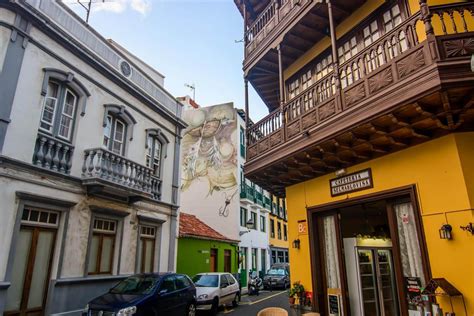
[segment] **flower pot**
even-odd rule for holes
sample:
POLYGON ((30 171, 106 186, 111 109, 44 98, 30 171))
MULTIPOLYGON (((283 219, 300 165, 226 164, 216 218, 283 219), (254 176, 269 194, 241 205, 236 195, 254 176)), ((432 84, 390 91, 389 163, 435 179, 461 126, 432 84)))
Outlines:
POLYGON ((290 305, 293 305, 295 302, 295 297, 289 297, 289 301, 290 305))

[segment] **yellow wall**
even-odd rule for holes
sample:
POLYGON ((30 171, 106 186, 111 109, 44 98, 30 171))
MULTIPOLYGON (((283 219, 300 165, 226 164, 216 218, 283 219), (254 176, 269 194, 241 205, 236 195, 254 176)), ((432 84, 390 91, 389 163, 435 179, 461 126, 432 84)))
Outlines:
POLYGON ((288 234, 288 239, 286 242, 284 239, 284 225, 287 225, 287 233, 289 229, 287 222, 283 220, 278 218, 277 216, 270 214, 269 219, 268 229, 269 243, 272 247, 285 248, 289 249, 289 236, 288 234), (273 219, 275 223, 274 222, 275 228, 275 238, 272 238, 271 236, 270 219, 273 219), (278 222, 282 223, 281 224, 282 234, 282 240, 278 239, 278 222))
MULTIPOLYGON (((348 173, 367 168, 372 168, 374 188, 334 198, 330 197, 329 180, 336 177, 332 174, 307 181, 287 188, 287 201, 289 232, 289 241, 299 237, 301 244, 299 251, 290 247, 291 274, 292 282, 300 280, 307 290, 312 290, 310 266, 309 241, 307 236, 297 236, 297 220, 306 220, 306 206, 315 206, 414 184, 417 186, 417 191, 427 242, 429 258, 433 277, 444 277, 464 293, 470 316, 474 314, 474 237, 460 230, 458 226, 473 222, 473 199, 474 151, 473 146, 474 132, 464 134, 454 134, 349 168, 348 173), (453 226, 454 239, 450 241, 440 239, 438 230, 446 220, 453 226)), ((464 315, 462 304, 455 302, 456 315, 464 315)), ((449 311, 448 305, 442 305, 444 311, 449 311)))

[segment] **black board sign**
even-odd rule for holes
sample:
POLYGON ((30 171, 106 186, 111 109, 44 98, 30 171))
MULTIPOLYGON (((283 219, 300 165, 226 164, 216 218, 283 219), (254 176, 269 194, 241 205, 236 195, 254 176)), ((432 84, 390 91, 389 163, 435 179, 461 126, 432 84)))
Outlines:
POLYGON ((363 190, 373 188, 373 182, 371 168, 349 174, 330 180, 330 184, 331 194, 332 197, 354 192, 363 190))
POLYGON ((340 315, 340 304, 339 297, 338 295, 328 294, 328 298, 329 314, 332 315, 340 315))
POLYGON ((416 277, 406 277, 405 280, 406 284, 407 292, 408 303, 416 305, 420 303, 421 301, 421 282, 420 278, 416 277))

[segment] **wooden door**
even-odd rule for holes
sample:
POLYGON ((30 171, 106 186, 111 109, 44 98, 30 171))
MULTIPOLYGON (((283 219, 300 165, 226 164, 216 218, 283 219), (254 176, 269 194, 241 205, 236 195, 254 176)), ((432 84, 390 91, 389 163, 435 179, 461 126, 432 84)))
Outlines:
POLYGON ((17 241, 12 274, 12 283, 8 291, 6 309, 5 315, 36 316, 44 315, 47 292, 56 233, 56 229, 39 227, 35 227, 21 226, 17 241))
POLYGON ((217 249, 212 248, 210 251, 210 272, 217 272, 217 249))
POLYGON ((226 249, 225 251, 224 249, 224 272, 225 272, 231 273, 231 251, 226 249))

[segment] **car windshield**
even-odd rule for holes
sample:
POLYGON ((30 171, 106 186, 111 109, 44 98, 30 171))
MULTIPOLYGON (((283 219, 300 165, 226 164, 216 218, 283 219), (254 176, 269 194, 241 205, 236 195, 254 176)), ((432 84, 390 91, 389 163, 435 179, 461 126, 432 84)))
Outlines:
POLYGON ((267 274, 270 275, 279 275, 284 276, 285 274, 285 269, 270 269, 267 274))
POLYGON ((160 279, 154 276, 132 276, 122 281, 110 290, 110 293, 115 294, 143 295, 150 294, 156 286, 156 285, 160 279))
POLYGON ((195 277, 194 275, 193 282, 194 282, 196 287, 218 287, 218 276, 216 275, 196 275, 195 277))

